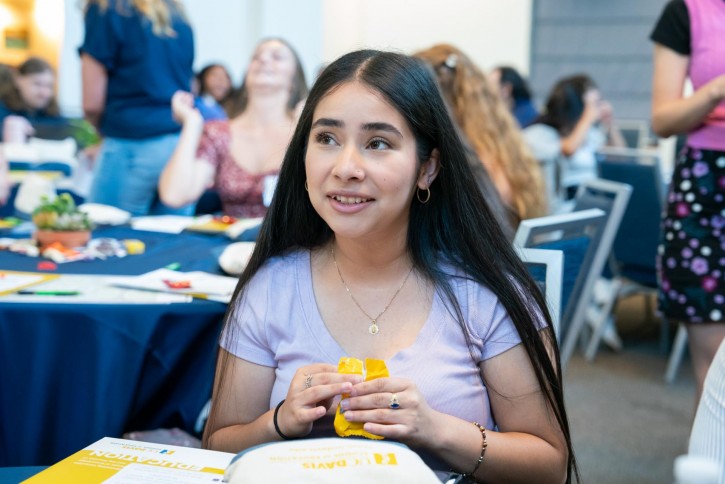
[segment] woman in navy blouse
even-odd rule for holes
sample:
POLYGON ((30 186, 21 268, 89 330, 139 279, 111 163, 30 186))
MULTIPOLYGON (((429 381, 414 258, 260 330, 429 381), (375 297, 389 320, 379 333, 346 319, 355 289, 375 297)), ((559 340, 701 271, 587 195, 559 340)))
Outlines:
POLYGON ((191 86, 194 45, 192 29, 185 16, 182 4, 177 0, 88 0, 85 10, 85 39, 80 49, 83 86, 83 106, 86 117, 99 128, 104 138, 96 165, 90 196, 91 201, 115 206, 137 215, 171 213, 190 214, 194 208, 190 206, 174 209, 165 206, 157 199, 158 178, 177 143, 180 127, 172 118, 170 103, 173 93, 179 90, 188 91, 191 86))

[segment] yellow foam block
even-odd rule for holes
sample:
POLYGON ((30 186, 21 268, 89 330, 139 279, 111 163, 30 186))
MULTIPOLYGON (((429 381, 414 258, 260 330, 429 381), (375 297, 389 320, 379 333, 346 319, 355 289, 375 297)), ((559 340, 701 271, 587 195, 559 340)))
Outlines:
POLYGON ((145 244, 141 240, 135 239, 125 239, 123 241, 126 248, 128 254, 132 255, 141 254, 145 252, 145 244))
MULTIPOLYGON (((364 368, 362 361, 356 358, 342 357, 338 364, 338 372, 345 374, 355 374, 364 375, 365 381, 373 380, 378 378, 389 377, 389 373, 384 361, 375 359, 365 359, 364 368)), ((338 405, 334 421, 334 427, 337 434, 342 437, 351 436, 358 436, 381 441, 384 437, 372 434, 364 430, 362 422, 348 422, 345 418, 338 405)), ((349 394, 343 394, 342 399, 348 398, 349 394)))

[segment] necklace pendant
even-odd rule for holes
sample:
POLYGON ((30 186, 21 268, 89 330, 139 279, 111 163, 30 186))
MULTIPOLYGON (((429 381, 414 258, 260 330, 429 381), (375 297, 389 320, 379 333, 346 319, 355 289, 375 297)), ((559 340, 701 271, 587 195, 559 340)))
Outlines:
POLYGON ((373 320, 371 324, 368 329, 368 330, 371 335, 375 335, 378 334, 379 330, 379 328, 375 320, 373 320))

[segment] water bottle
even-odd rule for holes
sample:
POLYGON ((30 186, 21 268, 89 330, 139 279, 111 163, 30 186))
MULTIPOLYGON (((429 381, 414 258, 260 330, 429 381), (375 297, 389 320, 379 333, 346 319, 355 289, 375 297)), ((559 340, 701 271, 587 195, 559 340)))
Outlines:
POLYGON ((695 455, 689 455, 685 454, 676 458, 674 462, 674 480, 675 484, 719 484, 721 468, 718 462, 711 458, 705 456, 695 455))

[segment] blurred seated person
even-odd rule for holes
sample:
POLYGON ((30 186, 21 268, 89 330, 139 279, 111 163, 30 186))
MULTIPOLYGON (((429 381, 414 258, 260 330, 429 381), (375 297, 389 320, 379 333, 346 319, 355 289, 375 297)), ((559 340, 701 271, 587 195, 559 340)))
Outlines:
POLYGON ((225 66, 214 63, 206 66, 198 73, 195 79, 198 91, 195 101, 195 106, 206 121, 227 119, 227 115, 223 106, 232 91, 232 83, 231 78, 225 66))
POLYGON ((278 175, 283 157, 296 123, 296 110, 307 95, 308 90, 303 70, 297 54, 284 40, 274 38, 262 41, 256 48, 240 90, 232 95, 228 110, 230 120, 211 121, 205 124, 199 110, 194 108, 192 93, 177 92, 172 99, 172 113, 182 125, 181 139, 161 175, 158 192, 164 203, 173 207, 180 207, 197 200, 207 188, 213 187, 219 193, 224 214, 242 218, 264 217, 267 210, 263 197, 266 183, 268 191, 272 179, 278 175))
POLYGON ((544 184, 538 163, 529 153, 518 126, 500 97, 480 70, 460 49, 448 44, 439 44, 414 54, 430 65, 435 73, 444 98, 457 124, 466 140, 487 171, 508 213, 508 221, 514 231, 520 220, 541 216, 547 214, 547 206, 544 184))
POLYGON ((0 63, 0 98, 9 90, 15 88, 15 78, 16 72, 15 68, 8 64, 0 63))
POLYGON ((66 118, 61 117, 55 95, 55 73, 50 64, 41 58, 31 57, 18 67, 11 84, 7 83, 7 69, 3 69, 6 74, 0 74, 5 80, 0 82, 0 122, 3 126, 2 137, 4 142, 25 142, 29 136, 34 134, 33 124, 62 124, 67 122, 66 118))
POLYGON ((524 130, 524 136, 534 156, 541 161, 563 159, 562 169, 560 180, 567 197, 571 198, 578 185, 585 180, 596 176, 596 167, 595 152, 605 146, 625 147, 626 143, 614 120, 612 107, 609 102, 605 101, 593 80, 584 73, 560 79, 553 88, 546 103, 544 113, 530 126, 524 130))
POLYGON ((494 69, 489 75, 492 82, 498 89, 501 96, 521 128, 524 128, 532 124, 539 115, 538 111, 534 105, 530 89, 525 79, 521 76, 517 70, 509 66, 501 66, 494 69))

